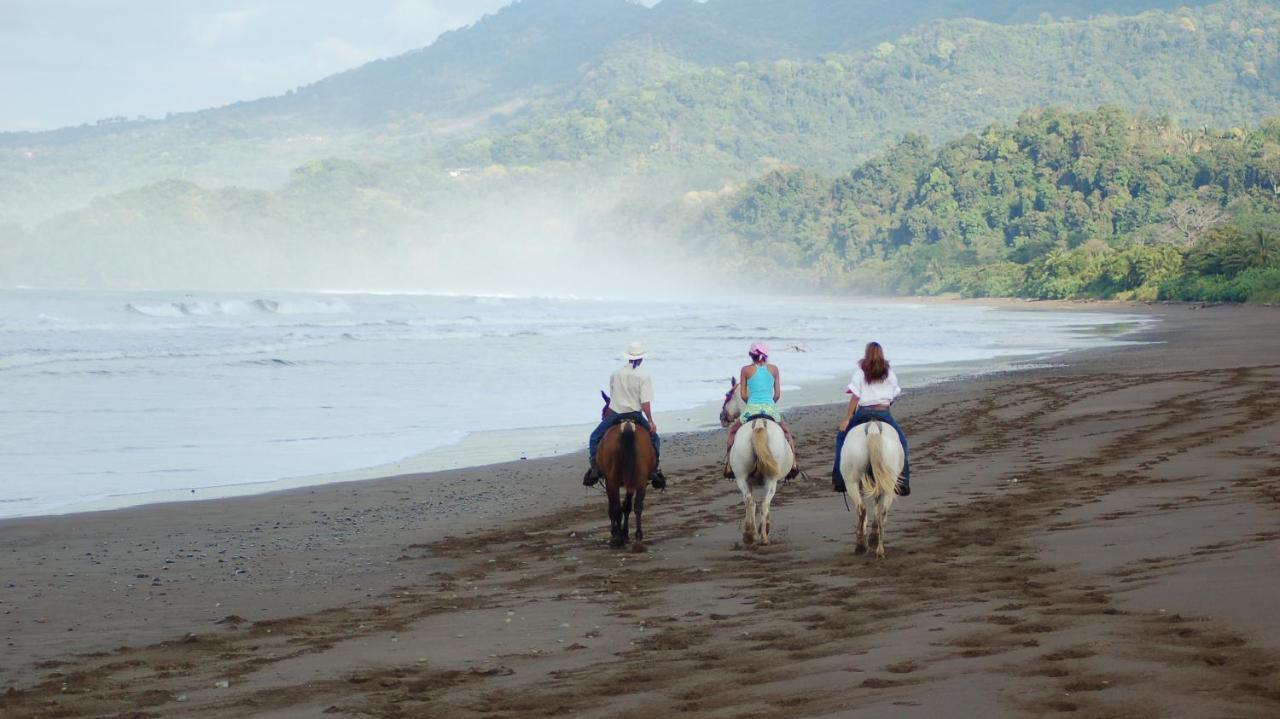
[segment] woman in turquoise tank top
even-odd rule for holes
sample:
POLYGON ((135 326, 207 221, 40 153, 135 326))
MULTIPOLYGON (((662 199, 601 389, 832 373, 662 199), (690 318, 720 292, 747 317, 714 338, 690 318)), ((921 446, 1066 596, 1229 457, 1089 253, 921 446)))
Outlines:
MULTIPOLYGON (((794 440, 776 404, 781 394, 780 372, 776 366, 768 362, 768 345, 760 340, 752 344, 749 350, 751 364, 741 367, 738 390, 746 403, 738 418, 729 428, 727 443, 724 476, 731 479, 734 475, 728 459, 737 430, 741 427, 743 418, 765 415, 780 425, 794 454, 795 450, 794 440)), ((786 479, 794 478, 799 472, 797 462, 793 466, 786 479)))
POLYGON ((775 402, 780 398, 780 389, 776 380, 777 367, 767 363, 767 355, 754 355, 753 359, 759 357, 761 362, 743 367, 740 376, 746 380, 740 384, 745 385, 747 390, 746 403, 742 415, 765 414, 777 421, 781 421, 775 402))

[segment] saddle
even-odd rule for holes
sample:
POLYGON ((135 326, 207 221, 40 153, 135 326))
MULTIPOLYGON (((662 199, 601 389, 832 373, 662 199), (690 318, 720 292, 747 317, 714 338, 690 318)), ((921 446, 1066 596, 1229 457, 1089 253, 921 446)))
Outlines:
MULTIPOLYGON (((741 418, 740 424, 744 429, 752 422, 758 419, 762 419, 771 422, 782 427, 774 418, 764 413, 757 413, 741 418)), ((800 471, 797 464, 793 463, 792 468, 783 480, 789 481, 799 474, 800 471)), ((757 468, 753 467, 748 479, 758 481, 761 479, 757 468)), ((793 439, 789 436, 787 438, 789 445, 794 455, 796 450, 793 439)))
POLYGON ((856 428, 861 427, 864 436, 870 436, 869 429, 870 425, 874 424, 878 424, 882 425, 880 432, 883 433, 887 427, 889 432, 893 432, 892 426, 883 419, 875 418, 867 418, 855 424, 852 424, 847 428, 846 433, 853 432, 856 428))
POLYGON ((629 412, 614 415, 609 421, 607 427, 612 427, 623 423, 630 422, 647 428, 647 421, 641 412, 629 412))

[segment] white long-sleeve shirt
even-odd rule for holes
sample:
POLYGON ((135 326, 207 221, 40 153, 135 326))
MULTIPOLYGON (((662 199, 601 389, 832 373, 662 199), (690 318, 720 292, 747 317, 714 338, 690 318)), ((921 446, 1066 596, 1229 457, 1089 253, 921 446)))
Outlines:
POLYGON ((893 401, 902 391, 895 373, 890 369, 886 378, 877 382, 867 382, 863 370, 859 367, 854 372, 851 382, 848 386, 848 390, 859 398, 858 405, 865 406, 887 404, 893 401))

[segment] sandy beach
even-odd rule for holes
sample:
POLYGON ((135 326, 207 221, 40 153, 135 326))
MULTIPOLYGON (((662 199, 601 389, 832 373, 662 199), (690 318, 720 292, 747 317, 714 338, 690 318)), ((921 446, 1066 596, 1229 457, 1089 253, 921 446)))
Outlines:
POLYGON ((534 717, 538 716, 873 717, 989 716, 1270 717, 1280 714, 1280 309, 1270 307, 1097 305, 1162 320, 1130 346, 1070 354, 1055 365, 957 381, 909 392, 894 409, 912 441, 913 494, 894 505, 886 534, 887 559, 853 555, 852 518, 829 484, 831 440, 841 405, 790 410, 808 478, 783 486, 774 505, 772 547, 741 547, 737 488, 719 477, 724 437, 718 432, 666 437, 663 457, 672 488, 647 500, 644 552, 610 550, 603 494, 580 486, 582 455, 302 489, 267 495, 0 522, 0 715, 7 717, 168 716, 534 717))

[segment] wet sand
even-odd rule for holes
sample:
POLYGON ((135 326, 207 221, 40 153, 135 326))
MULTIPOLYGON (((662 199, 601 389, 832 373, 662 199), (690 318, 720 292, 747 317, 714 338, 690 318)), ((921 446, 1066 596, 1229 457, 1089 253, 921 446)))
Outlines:
POLYGON ((811 478, 783 486, 774 505, 772 547, 741 547, 739 499, 734 485, 719 478, 720 433, 668 437, 664 459, 673 488, 647 502, 643 552, 610 550, 603 495, 579 486, 581 455, 231 499, 0 522, 0 716, 29 716, 488 716, 876 716, 1003 715, 1271 717, 1280 710, 1280 361, 1280 309, 1260 307, 1117 306, 1162 317, 1143 345, 1068 355, 1064 365, 952 382, 907 394, 894 410, 912 438, 915 494, 896 503, 887 524, 887 559, 853 555, 852 518, 829 488, 830 439, 840 406, 807 407, 790 413, 811 478))

